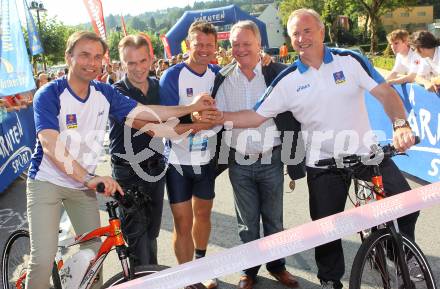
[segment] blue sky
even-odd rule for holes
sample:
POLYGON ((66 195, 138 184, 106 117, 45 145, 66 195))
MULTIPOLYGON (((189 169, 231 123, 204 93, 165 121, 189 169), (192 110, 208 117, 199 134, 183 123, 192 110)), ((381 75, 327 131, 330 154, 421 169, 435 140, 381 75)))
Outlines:
MULTIPOLYGON (((127 15, 125 14, 137 15, 147 11, 153 11, 161 9, 165 9, 171 7, 184 7, 187 5, 192 5, 196 0, 126 0, 123 1, 119 0, 101 0, 103 4, 104 15, 114 14, 115 15, 122 14, 127 15)), ((66 24, 73 25, 88 22, 90 21, 87 11, 83 2, 83 0, 72 0, 68 1, 62 0, 41 0, 41 1, 46 9, 49 16, 57 16, 57 18, 66 24)), ((20 14, 23 14, 22 0, 16 0, 20 14)), ((27 0, 29 4, 32 0, 27 0)))

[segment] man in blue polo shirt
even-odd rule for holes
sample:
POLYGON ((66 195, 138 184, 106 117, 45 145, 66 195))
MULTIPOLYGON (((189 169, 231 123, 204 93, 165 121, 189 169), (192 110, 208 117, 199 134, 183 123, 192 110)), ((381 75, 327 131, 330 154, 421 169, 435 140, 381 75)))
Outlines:
MULTIPOLYGON (((211 229, 211 223, 210 218, 214 195, 215 174, 211 167, 210 161, 214 153, 215 144, 211 146, 210 142, 215 142, 215 138, 209 138, 216 133, 212 131, 202 131, 196 134, 192 134, 182 140, 168 140, 168 157, 169 167, 167 173, 167 190, 174 219, 174 249, 179 264, 191 261, 193 257, 200 258, 205 256, 211 229)), ((214 59, 217 46, 217 34, 213 25, 203 21, 197 21, 192 24, 188 31, 189 51, 189 60, 175 65, 166 70, 160 80, 160 97, 162 105, 184 105, 191 102, 195 95, 202 93, 210 93, 214 84, 215 75, 221 68, 209 63, 214 59)), ((215 288, 217 284, 216 280, 204 284, 210 289, 215 288)))
MULTIPOLYGON (((414 138, 409 124, 405 119, 405 110, 399 96, 384 80, 365 58, 351 51, 327 48, 323 43, 325 33, 324 25, 318 13, 310 9, 298 9, 291 14, 287 25, 293 48, 299 53, 299 59, 277 77, 253 110, 237 112, 223 112, 224 117, 217 122, 232 121, 234 127, 257 127, 269 118, 274 117, 281 112, 290 111, 301 124, 306 152, 307 178, 309 190, 310 215, 314 220, 344 211, 348 188, 345 179, 331 171, 315 167, 315 161, 325 158, 334 157, 342 153, 368 153, 371 145, 376 142, 372 132, 364 102, 364 92, 368 91, 380 101, 393 124, 394 131, 393 142, 397 150, 404 151, 414 144, 414 138)), ((323 289, 342 288, 341 279, 345 270, 341 239, 315 248, 315 257, 318 268, 318 275, 323 289)), ((392 160, 388 159, 380 164, 385 190, 391 195, 410 190, 409 185, 392 160)), ((413 238, 418 212, 399 219, 399 226, 402 232, 413 238)))
MULTIPOLYGON (((100 226, 96 196, 94 192, 98 183, 103 182, 105 186, 105 194, 110 195, 117 191, 122 191, 121 187, 110 177, 101 177, 93 174, 98 163, 104 137, 107 120, 110 115, 121 123, 131 120, 132 126, 139 127, 148 122, 166 121, 171 117, 179 117, 195 111, 199 111, 214 107, 212 99, 207 96, 202 96, 194 104, 179 107, 143 106, 121 94, 117 90, 106 84, 94 81, 100 70, 104 55, 108 48, 105 42, 92 32, 76 32, 68 38, 65 56, 66 62, 69 66, 68 76, 53 81, 36 92, 34 100, 34 116, 37 135, 37 146, 32 156, 27 187, 27 209, 31 242, 30 262, 26 278, 26 288, 41 289, 49 289, 49 278, 53 261, 56 253, 61 203, 66 208, 76 233, 80 234, 96 228, 100 226)), ((161 129, 161 124, 150 127, 157 133, 170 132, 169 128, 161 129)))

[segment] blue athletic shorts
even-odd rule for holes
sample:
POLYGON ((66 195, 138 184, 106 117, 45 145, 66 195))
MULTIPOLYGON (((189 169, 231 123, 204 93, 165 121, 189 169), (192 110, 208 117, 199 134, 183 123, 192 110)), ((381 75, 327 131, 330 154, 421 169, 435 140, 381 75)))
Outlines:
POLYGON ((215 173, 211 164, 203 165, 199 167, 194 167, 190 165, 181 165, 176 167, 170 163, 166 175, 166 179, 168 198, 170 203, 173 204, 188 201, 194 196, 206 200, 212 200, 215 196, 214 188, 215 182, 215 173), (181 168, 183 175, 177 169, 181 168), (198 172, 197 169, 201 169, 198 172))

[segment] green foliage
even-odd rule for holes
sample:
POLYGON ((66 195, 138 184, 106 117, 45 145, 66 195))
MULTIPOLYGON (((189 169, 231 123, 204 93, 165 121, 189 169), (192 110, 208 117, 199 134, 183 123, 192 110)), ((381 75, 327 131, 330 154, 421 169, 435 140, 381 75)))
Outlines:
POLYGON ((119 60, 118 44, 120 40, 124 36, 122 32, 116 31, 112 31, 111 33, 107 34, 107 43, 109 47, 109 55, 111 60, 119 60))
POLYGON ((370 21, 369 24, 370 36, 371 40, 370 44, 370 53, 373 54, 378 50, 377 46, 378 40, 378 33, 381 25, 380 21, 380 17, 387 12, 399 7, 405 7, 415 5, 417 1, 415 0, 386 0, 388 1, 380 0, 355 0, 358 2, 360 11, 362 11, 364 15, 368 17, 370 21))
POLYGON ((279 11, 281 15, 283 25, 286 25, 291 12, 297 9, 304 8, 311 8, 315 10, 319 13, 321 13, 323 8, 323 2, 325 1, 319 0, 284 0, 280 3, 279 7, 279 11))
MULTIPOLYGON (((64 58, 65 46, 67 39, 73 32, 78 31, 74 27, 66 26, 61 22, 55 18, 42 17, 40 20, 41 29, 39 34, 40 38, 44 51, 44 55, 46 63, 50 66, 55 65, 60 63, 64 63, 64 58)), ((34 61, 42 63, 42 55, 38 55, 34 57, 34 61)), ((24 35, 27 43, 28 36, 25 30, 24 35)))
POLYGON ((374 66, 380 68, 388 70, 392 70, 393 67, 395 62, 395 58, 391 57, 378 56, 371 58, 372 61, 374 66))

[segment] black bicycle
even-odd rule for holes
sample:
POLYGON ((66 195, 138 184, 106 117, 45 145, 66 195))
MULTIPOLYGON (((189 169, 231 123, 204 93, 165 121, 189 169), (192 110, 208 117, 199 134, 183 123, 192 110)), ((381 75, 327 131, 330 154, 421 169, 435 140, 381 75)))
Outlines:
MULTIPOLYGON (((437 289, 434 277, 428 261, 417 244, 399 231, 397 220, 394 220, 360 232, 362 243, 355 257, 351 271, 349 289, 372 288, 395 289, 437 289)), ((391 145, 382 146, 372 145, 370 155, 359 155, 355 154, 345 155, 335 158, 324 159, 316 162, 316 166, 323 167, 342 172, 344 176, 349 176, 349 182, 354 181, 355 198, 350 197, 351 202, 357 207, 375 200, 379 201, 386 197, 379 165, 382 159, 405 154, 399 152, 391 145), (363 170, 372 170, 373 174, 371 180, 367 181, 358 178, 359 172, 363 170)), ((421 140, 416 136, 416 144, 421 140)))

